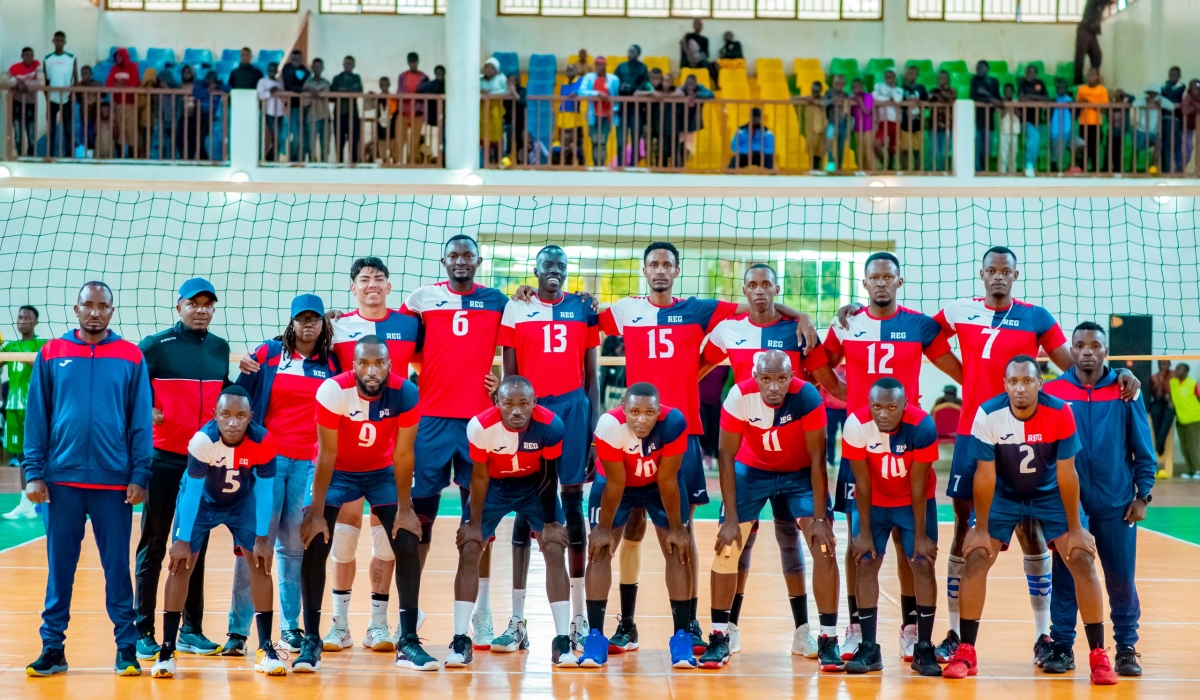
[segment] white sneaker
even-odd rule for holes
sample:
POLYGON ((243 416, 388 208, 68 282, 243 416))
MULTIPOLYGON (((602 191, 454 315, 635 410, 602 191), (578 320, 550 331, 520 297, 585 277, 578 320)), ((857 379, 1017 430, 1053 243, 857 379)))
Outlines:
POLYGON ((174 656, 164 660, 160 659, 155 662, 150 673, 152 678, 173 678, 176 672, 176 661, 174 656))
POLYGON ((323 651, 338 651, 353 647, 353 640, 348 629, 346 621, 335 617, 329 631, 322 640, 323 651))
POLYGON ((22 491, 18 505, 8 513, 3 514, 3 518, 7 520, 32 519, 37 516, 36 507, 28 498, 29 497, 22 491))
POLYGON ((848 660, 853 658, 863 640, 860 625, 853 623, 847 626, 840 649, 843 660, 848 660))
POLYGON ((488 648, 494 652, 514 652, 529 648, 529 640, 525 621, 513 615, 509 621, 506 631, 499 636, 492 640, 488 648))
POLYGON ((287 666, 279 657, 276 649, 273 647, 270 649, 259 648, 255 653, 255 663, 254 670, 269 676, 287 676, 287 666))
POLYGON ((1026 178, 1031 178, 1035 176, 1035 168, 1031 165, 1027 165, 1024 172, 1026 178))
POLYGON ((572 619, 569 635, 572 647, 576 651, 583 652, 586 639, 589 635, 590 629, 587 619, 584 615, 577 615, 572 619))
POLYGON ((740 652, 740 630, 735 623, 730 622, 728 625, 727 630, 729 650, 730 654, 736 653, 740 652))
POLYGON ((903 661, 910 662, 913 660, 913 655, 915 646, 918 640, 917 627, 915 624, 908 624, 901 627, 899 635, 899 641, 900 655, 903 661))
POLYGON ((794 629, 791 651, 792 655, 799 655, 808 658, 816 658, 818 654, 818 644, 812 632, 809 624, 806 623, 794 629))
POLYGON ((365 637, 362 642, 363 646, 377 652, 390 652, 395 650, 395 644, 391 637, 391 634, 385 621, 383 624, 372 624, 368 629, 365 637))
POLYGON ((494 636, 493 619, 490 614, 482 614, 476 611, 472 616, 471 627, 473 648, 480 650, 491 649, 494 636))

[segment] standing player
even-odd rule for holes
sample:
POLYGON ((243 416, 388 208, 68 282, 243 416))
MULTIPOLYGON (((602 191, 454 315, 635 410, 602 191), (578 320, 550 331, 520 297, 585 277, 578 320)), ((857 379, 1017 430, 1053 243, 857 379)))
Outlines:
MULTIPOLYGON (((32 519, 37 516, 34 506, 25 492, 24 469, 20 468, 23 460, 26 406, 32 373, 33 363, 12 361, 4 365, 7 372, 3 411, 4 415, 4 450, 11 454, 12 464, 19 469, 21 484, 20 502, 13 510, 3 515, 6 520, 32 519)), ((17 314, 16 327, 20 337, 0 346, 0 352, 20 352, 37 353, 47 341, 37 337, 35 331, 39 318, 38 310, 32 306, 20 306, 17 314)))
MULTIPOLYGON (((466 430, 469 420, 492 405, 490 394, 497 386, 492 370, 503 312, 509 299, 498 290, 475 284, 475 275, 482 260, 477 242, 467 235, 455 235, 446 242, 442 261, 448 280, 420 287, 411 293, 400 311, 421 317, 424 330, 422 349, 420 423, 416 440, 415 481, 413 485, 413 505, 422 523, 420 552, 422 568, 427 557, 442 490, 455 483, 465 504, 472 464, 466 430)), ((489 648, 494 637, 490 604, 490 547, 486 548, 481 561, 479 603, 472 624, 476 648, 489 648)))
MULTIPOLYGON (((557 494, 557 466, 563 450, 564 424, 552 411, 538 405, 533 384, 520 375, 510 375, 501 382, 496 395, 496 405, 470 420, 468 429, 473 465, 467 520, 458 531, 459 564, 455 579, 454 636, 445 663, 447 667, 464 667, 472 662, 472 640, 466 635, 478 592, 479 560, 486 542, 494 539, 497 525, 508 513, 517 513, 537 535, 545 561, 547 592, 556 630, 552 645, 552 665, 576 667, 576 660, 571 651, 569 586, 564 558, 568 538, 563 524, 564 518, 557 494)), ((513 613, 509 626, 507 643, 493 643, 492 651, 510 652, 528 648, 528 636, 524 619, 525 590, 513 589, 513 613)))
MULTIPOLYGON (((536 258, 537 296, 527 301, 510 301, 505 308, 499 337, 506 376, 522 375, 532 382, 539 405, 553 412, 564 424, 562 455, 557 461, 558 482, 562 485, 562 507, 565 513, 569 543, 569 571, 572 619, 571 641, 580 652, 588 632, 584 614, 584 581, 586 549, 586 528, 583 507, 583 485, 586 480, 590 443, 600 412, 597 369, 598 320, 589 300, 565 293, 569 261, 561 247, 551 245, 541 249, 536 258)), ((524 515, 519 513, 513 528, 513 596, 524 595, 530 557, 530 527, 524 515)), ((505 646, 512 642, 502 636, 496 640, 505 646)))
MULTIPOLYGON (((891 253, 879 252, 869 256, 865 262, 862 286, 870 300, 867 306, 852 304, 839 310, 839 319, 831 326, 823 348, 832 368, 844 360, 846 365, 846 411, 852 413, 867 408, 869 391, 878 379, 890 377, 899 381, 915 405, 920 394, 919 380, 923 355, 956 382, 961 382, 962 369, 934 318, 898 305, 898 292, 904 283, 898 258, 891 253)), ((897 572, 900 583, 902 619, 900 630, 900 654, 904 661, 911 661, 918 634, 918 623, 914 576, 907 557, 897 557, 897 572)), ((842 650, 843 659, 852 659, 862 638, 857 599, 857 559, 849 546, 845 556, 847 598, 850 620, 842 650)), ((854 472, 844 455, 839 468, 834 510, 846 514, 852 542, 856 516, 854 472)), ((894 536, 896 549, 902 548, 898 531, 894 536)), ((828 391, 837 387, 829 381, 821 381, 828 391)))
MULTIPOLYGON (((726 663, 731 652, 727 630, 738 580, 737 568, 743 546, 768 499, 774 512, 786 512, 804 533, 814 561, 813 587, 824 633, 817 651, 822 670, 842 670, 836 635, 839 578, 835 558, 836 542, 829 517, 827 475, 825 461, 825 414, 823 402, 816 387, 794 376, 791 357, 778 349, 759 352, 752 378, 735 384, 730 390, 722 408, 719 460, 724 513, 717 537, 711 578, 713 630, 707 648, 698 661, 703 668, 716 668, 726 663)), ((785 575, 795 625, 792 652, 812 638, 807 616, 807 598, 803 575, 785 575)))
POLYGON ((271 638, 273 616, 271 566, 273 551, 268 535, 272 513, 276 450, 273 438, 261 425, 252 422, 250 394, 241 386, 230 386, 218 398, 213 418, 194 435, 188 445, 188 468, 181 487, 169 560, 169 575, 164 589, 163 642, 151 674, 155 678, 173 678, 176 672, 175 646, 192 567, 210 531, 224 524, 233 536, 235 556, 252 559, 249 579, 260 643, 255 660, 255 670, 270 676, 286 675, 286 666, 280 659, 271 638))
POLYGON ((1073 576, 1090 651, 1091 683, 1109 686, 1118 682, 1104 647, 1103 598, 1094 560, 1096 553, 1094 538, 1081 524, 1080 483, 1073 459, 1081 447, 1069 404, 1042 392, 1042 381, 1036 359, 1020 354, 1007 363, 1004 376, 1005 392, 983 403, 976 411, 972 427, 972 451, 978 463, 972 482, 977 521, 965 536, 963 552, 965 561, 961 586, 961 642, 943 670, 943 678, 959 679, 979 673, 975 646, 985 601, 987 575, 1001 550, 1006 548, 1019 521, 1038 521, 1040 531, 1062 553, 1073 576))
POLYGON ((325 381, 317 392, 318 454, 307 508, 299 531, 306 547, 302 563, 302 588, 305 640, 292 668, 296 672, 312 672, 320 668, 322 645, 319 629, 326 574, 326 562, 332 546, 331 534, 343 503, 365 498, 381 522, 394 556, 397 588, 399 592, 401 637, 395 653, 397 667, 436 671, 438 663, 422 649, 416 633, 420 579, 418 547, 420 524, 411 506, 413 450, 418 415, 416 386, 392 372, 387 344, 375 335, 366 335, 356 342, 353 369, 325 381))
POLYGON ((847 417, 843 452, 855 473, 857 517, 852 549, 859 560, 857 594, 863 639, 853 658, 844 665, 847 673, 863 673, 882 670, 883 663, 877 639, 879 572, 889 537, 898 534, 903 557, 909 560, 915 583, 918 637, 910 667, 923 676, 941 676, 941 670, 935 659, 932 635, 936 606, 936 583, 934 569, 938 532, 935 494, 936 478, 931 466, 938 458, 937 432, 932 419, 915 404, 908 404, 904 385, 893 377, 878 378, 868 396, 868 405, 847 417))

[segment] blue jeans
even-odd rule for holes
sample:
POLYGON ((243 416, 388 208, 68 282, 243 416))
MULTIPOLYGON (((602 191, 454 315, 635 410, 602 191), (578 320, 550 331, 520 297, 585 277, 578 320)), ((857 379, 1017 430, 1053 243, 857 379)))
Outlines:
MULTIPOLYGON (((299 526, 303 516, 302 507, 314 469, 314 462, 277 456, 273 498, 274 504, 268 537, 275 542, 281 615, 278 620, 282 631, 300 628, 300 609, 301 603, 300 586, 301 564, 304 548, 300 538, 299 526)), ((249 567, 244 557, 237 557, 235 561, 232 599, 228 624, 228 633, 248 636, 255 610, 251 599, 249 567)))
POLYGON ((1024 127, 1025 143, 1025 162, 1027 167, 1036 169, 1040 147, 1040 132, 1038 127, 1031 123, 1027 122, 1024 127))
POLYGON ((288 114, 286 131, 288 157, 290 162, 299 162, 301 150, 301 144, 303 141, 303 152, 308 153, 311 147, 309 134, 305 128, 305 121, 301 117, 301 109, 297 107, 291 107, 288 114))
POLYGON ((983 172, 987 170, 988 162, 988 142, 990 139, 990 134, 986 128, 982 125, 977 124, 975 128, 975 154, 976 172, 983 172))

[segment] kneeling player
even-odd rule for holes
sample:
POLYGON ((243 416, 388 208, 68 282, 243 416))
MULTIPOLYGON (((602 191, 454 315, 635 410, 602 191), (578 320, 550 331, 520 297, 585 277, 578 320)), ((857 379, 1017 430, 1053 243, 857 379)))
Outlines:
MULTIPOLYGON (((480 560, 485 544, 493 540, 499 521, 511 512, 523 517, 537 537, 545 560, 547 592, 556 629, 552 645, 552 665, 575 666, 577 661, 571 651, 569 586, 564 557, 568 542, 564 516, 557 494, 557 460, 562 456, 563 422, 551 411, 537 405, 532 383, 518 375, 510 375, 501 382, 496 395, 496 406, 469 420, 467 431, 473 465, 467 520, 458 531, 459 564, 455 579, 454 636, 444 666, 462 667, 472 663, 472 640, 467 634, 478 593, 480 560)), ((524 590, 514 589, 514 611, 506 633, 507 645, 492 644, 492 651, 510 652, 528 648, 528 636, 523 618, 524 590)))
POLYGON ((1007 546, 1018 522, 1029 517, 1039 521, 1046 538, 1064 558, 1075 580, 1076 594, 1090 649, 1091 681, 1100 686, 1118 682, 1104 648, 1103 599, 1094 561, 1096 553, 1093 536, 1081 525, 1078 475, 1074 466, 1074 455, 1081 449, 1070 405, 1041 391, 1042 379, 1034 358, 1020 354, 1008 363, 1005 373, 1005 392, 981 405, 972 424, 973 448, 977 462, 973 490, 977 521, 964 540, 965 565, 960 592, 962 642, 943 671, 943 677, 958 679, 977 674, 976 639, 984 606, 987 574, 1001 550, 1007 546))
MULTIPOLYGON (((796 521, 809 544, 814 561, 813 580, 823 634, 816 646, 822 670, 841 670, 842 664, 836 634, 839 579, 835 556, 836 542, 829 519, 827 475, 825 470, 826 418, 822 397, 814 386, 795 377, 789 355, 777 349, 758 353, 752 379, 737 383, 729 392, 722 408, 719 450, 720 477, 724 507, 711 574, 713 632, 699 663, 704 668, 717 668, 726 663, 731 652, 727 630, 738 579, 737 565, 746 542, 768 499, 775 513, 788 512, 796 521), (814 494, 821 494, 818 506, 814 494)), ((795 623, 793 649, 813 646, 807 616, 807 597, 803 575, 785 575, 795 623)))
POLYGON ((286 675, 286 667, 279 658, 271 638, 273 611, 271 570, 273 548, 267 537, 272 512, 276 454, 273 440, 263 426, 251 422, 252 414, 249 394, 240 386, 230 386, 223 391, 216 404, 213 418, 193 436, 188 445, 188 465, 179 496, 173 543, 169 553, 169 576, 165 584, 162 645, 152 671, 153 678, 172 678, 176 672, 175 647, 184 603, 187 597, 192 568, 212 529, 223 524, 232 533, 236 555, 250 558, 250 585, 260 643, 255 660, 255 670, 272 676, 286 675))
POLYGON ((941 670, 935 659, 932 635, 936 605, 936 586, 934 567, 937 552, 936 479, 930 464, 939 458, 936 429, 932 419, 917 406, 908 404, 903 385, 892 377, 876 380, 868 395, 868 405, 848 416, 843 433, 843 454, 849 461, 857 484, 856 505, 860 517, 854 521, 853 551, 857 561, 857 596, 863 641, 844 668, 848 674, 883 670, 882 656, 877 639, 879 572, 890 535, 897 530, 905 557, 910 561, 916 592, 917 640, 910 667, 924 676, 941 676, 941 670))
POLYGON ((628 388, 620 406, 600 417, 595 434, 596 452, 606 479, 593 483, 593 494, 600 488, 599 509, 593 509, 586 574, 587 610, 590 631, 578 664, 587 668, 606 665, 610 642, 603 634, 604 617, 611 584, 613 556, 633 509, 643 509, 654 525, 665 560, 665 574, 675 632, 669 644, 673 667, 696 668, 696 661, 688 628, 691 620, 691 536, 687 526, 687 505, 680 497, 685 491, 679 465, 688 447, 687 422, 680 410, 661 405, 658 390, 651 384, 642 381, 628 388))

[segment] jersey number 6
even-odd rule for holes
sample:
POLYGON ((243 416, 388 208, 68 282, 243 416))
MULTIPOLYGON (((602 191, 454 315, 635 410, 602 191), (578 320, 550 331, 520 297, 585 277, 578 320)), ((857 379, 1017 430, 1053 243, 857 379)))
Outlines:
POLYGON ((459 310, 454 313, 452 324, 452 332, 457 336, 463 336, 467 335, 469 328, 468 318, 466 310, 459 310))

